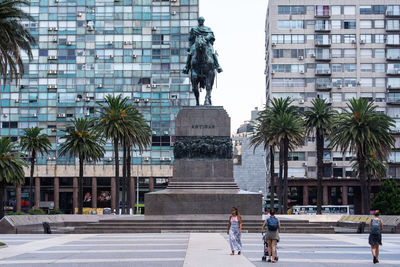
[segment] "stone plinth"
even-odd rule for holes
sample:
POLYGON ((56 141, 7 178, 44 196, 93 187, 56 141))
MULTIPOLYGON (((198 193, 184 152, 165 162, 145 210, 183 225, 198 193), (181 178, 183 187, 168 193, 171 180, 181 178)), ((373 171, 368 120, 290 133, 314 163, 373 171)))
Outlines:
POLYGON ((261 194, 241 191, 234 181, 233 175, 232 144, 230 138, 230 119, 223 107, 185 107, 178 113, 175 124, 176 137, 174 151, 173 177, 166 190, 145 194, 145 215, 179 215, 202 214, 229 214, 233 206, 238 207, 242 215, 259 215, 262 211, 262 198, 261 194))

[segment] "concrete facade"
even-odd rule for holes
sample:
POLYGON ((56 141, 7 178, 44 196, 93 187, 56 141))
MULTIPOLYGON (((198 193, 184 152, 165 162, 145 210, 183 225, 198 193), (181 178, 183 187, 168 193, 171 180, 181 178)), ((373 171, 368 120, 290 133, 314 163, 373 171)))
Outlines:
MULTIPOLYGON (((386 113, 396 121, 392 131, 396 138, 395 149, 388 158, 388 177, 400 179, 400 155, 398 149, 400 125, 400 95, 398 91, 400 87, 400 28, 399 24, 400 12, 399 2, 395 0, 367 0, 350 2, 343 0, 328 1, 306 0, 301 1, 279 0, 270 0, 268 9, 266 23, 266 99, 282 97, 290 97, 295 105, 305 109, 311 105, 311 100, 315 98, 324 98, 336 111, 346 107, 349 99, 363 97, 375 101, 379 111, 386 113)), ((357 187, 349 187, 341 186, 342 179, 355 179, 350 160, 355 156, 350 153, 343 154, 337 151, 332 151, 327 148, 324 152, 324 178, 338 182, 338 188, 326 188, 327 195, 325 201, 330 204, 345 203, 354 204, 359 196, 357 187)), ((289 187, 294 180, 298 185, 303 179, 316 179, 316 146, 314 137, 310 136, 305 140, 305 145, 289 154, 289 187)), ((292 195, 300 200, 303 188, 293 188, 292 195)), ((278 161, 275 161, 275 173, 278 173, 278 161)), ((304 204, 309 203, 308 199, 303 199, 304 204)), ((377 188, 371 190, 376 193, 377 188)))

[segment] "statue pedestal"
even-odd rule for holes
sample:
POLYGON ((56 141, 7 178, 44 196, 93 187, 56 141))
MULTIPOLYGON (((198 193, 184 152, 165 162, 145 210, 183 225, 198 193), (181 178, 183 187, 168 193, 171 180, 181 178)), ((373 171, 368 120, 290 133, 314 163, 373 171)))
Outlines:
POLYGON ((145 215, 179 215, 202 214, 229 214, 232 207, 237 207, 242 215, 260 215, 262 211, 262 197, 260 193, 242 192, 234 181, 233 174, 232 147, 230 136, 230 119, 223 107, 207 106, 199 107, 186 107, 179 111, 176 120, 176 135, 174 151, 175 159, 173 166, 173 177, 166 190, 145 194, 145 215))

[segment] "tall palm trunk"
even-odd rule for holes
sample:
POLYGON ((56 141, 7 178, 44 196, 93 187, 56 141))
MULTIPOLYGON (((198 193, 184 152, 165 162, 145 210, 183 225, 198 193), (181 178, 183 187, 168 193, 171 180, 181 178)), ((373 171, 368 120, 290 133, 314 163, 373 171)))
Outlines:
POLYGON ((317 214, 321 214, 322 213, 322 209, 323 189, 322 185, 323 175, 323 159, 324 143, 324 139, 323 132, 321 129, 317 129, 316 132, 316 136, 317 156, 317 214))
MULTIPOLYGON (((270 189, 270 211, 274 210, 274 206, 275 190, 274 171, 274 150, 273 146, 270 146, 270 189)), ((268 181, 268 177, 267 175, 267 179, 268 181)))
POLYGON ((366 164, 366 160, 364 156, 363 157, 359 151, 357 158, 359 166, 359 174, 361 193, 361 206, 362 208, 361 213, 367 216, 369 212, 368 207, 368 199, 369 199, 367 183, 366 182, 366 170, 365 168, 366 164))
POLYGON ((114 140, 114 145, 115 163, 115 175, 114 179, 115 189, 115 198, 116 199, 112 200, 114 204, 114 208, 116 211, 118 215, 119 213, 119 171, 119 153, 118 144, 119 140, 118 137, 115 137, 114 140))
POLYGON ((123 147, 123 169, 122 188, 122 214, 126 214, 126 194, 127 188, 126 188, 127 170, 127 144, 125 140, 123 147))
POLYGON ((371 209, 371 197, 370 199, 371 191, 372 175, 368 174, 367 187, 367 196, 368 196, 367 201, 367 205, 366 205, 368 213, 371 209))
POLYGON ((283 213, 286 214, 287 214, 287 210, 288 206, 287 207, 288 201, 288 155, 289 145, 289 141, 286 137, 284 140, 284 177, 283 200, 283 213))
POLYGON ((82 157, 80 157, 79 160, 79 176, 78 193, 78 214, 83 214, 83 200, 84 196, 83 191, 83 179, 84 179, 83 175, 84 161, 82 157))
POLYGON ((127 150, 127 191, 128 207, 128 211, 130 211, 130 208, 134 209, 134 206, 132 202, 131 204, 131 194, 134 194, 134 192, 131 192, 130 188, 131 188, 130 184, 131 176, 131 147, 132 146, 128 145, 127 150))
POLYGON ((4 217, 5 213, 4 214, 4 210, 5 202, 4 204, 5 191, 5 187, 6 183, 4 177, 2 181, 0 181, 0 220, 4 217))
POLYGON ((284 157, 283 153, 284 147, 283 141, 280 142, 279 159, 279 179, 278 184, 279 188, 278 201, 279 205, 278 209, 278 213, 280 213, 280 214, 284 211, 282 210, 283 200, 283 165, 284 157))
POLYGON ((30 177, 29 197, 29 209, 31 209, 33 205, 33 185, 34 169, 36 154, 37 153, 33 150, 32 152, 31 159, 30 177))

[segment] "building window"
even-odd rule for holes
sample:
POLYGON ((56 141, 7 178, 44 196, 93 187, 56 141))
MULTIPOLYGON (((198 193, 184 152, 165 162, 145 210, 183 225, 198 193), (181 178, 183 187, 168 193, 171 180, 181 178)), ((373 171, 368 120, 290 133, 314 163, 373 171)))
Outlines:
POLYGON ((385 100, 385 93, 375 93, 375 101, 378 102, 384 102, 385 100))
POLYGON ((348 64, 344 64, 344 72, 355 72, 356 70, 356 64, 346 63, 348 64))
POLYGON ((385 58, 385 50, 383 49, 375 49, 374 52, 375 52, 374 54, 374 58, 385 58))
POLYGON ((363 29, 371 29, 372 27, 372 21, 370 20, 361 20, 360 23, 360 28, 363 29))
POLYGON ((344 86, 347 87, 356 87, 357 85, 357 80, 354 78, 345 78, 344 81, 344 86))
POLYGON ((355 15, 356 12, 354 11, 356 10, 355 6, 344 6, 344 15, 355 15))
POLYGON ((372 14, 372 7, 370 6, 360 6, 360 14, 372 14))
POLYGON ((360 41, 363 43, 372 43, 372 35, 370 34, 361 34, 360 37, 360 41))
POLYGON ((385 5, 374 5, 373 8, 373 13, 376 14, 384 14, 385 7, 383 6, 385 5))
POLYGON ((372 72, 372 64, 361 64, 360 67, 360 71, 363 72, 368 72, 368 73, 372 72))
MULTIPOLYGON (((373 85, 373 79, 371 78, 362 78, 360 79, 361 87, 372 87, 373 85)), ((371 97, 372 99, 372 96, 371 97)))
POLYGON ((383 29, 385 24, 384 20, 375 20, 374 23, 374 28, 379 29, 383 29))
POLYGON ((374 71, 377 72, 381 73, 385 72, 385 64, 383 63, 376 63, 378 64, 374 64, 374 71))
POLYGON ((343 34, 344 43, 355 43, 356 41, 356 35, 354 34, 345 34, 344 36, 343 34))
POLYGON ((375 34, 375 43, 384 43, 385 41, 385 35, 383 34, 375 34))
POLYGON ((396 16, 400 15, 400 6, 396 5, 388 5, 387 7, 386 14, 392 16, 396 16))
POLYGON ((332 29, 341 29, 341 20, 332 20, 331 25, 332 25, 332 29))
POLYGON ((332 38, 332 43, 335 43, 333 44, 337 43, 341 43, 341 35, 339 34, 335 34, 331 36, 332 38))
POLYGON ((372 49, 361 49, 360 52, 360 57, 363 58, 372 58, 372 49))
POLYGON ((332 15, 341 15, 341 6, 331 6, 332 15))
POLYGON ((319 5, 317 6, 316 7, 315 11, 316 16, 327 16, 331 15, 329 13, 329 6, 327 5, 319 5))
POLYGON ((354 49, 344 49, 344 57, 347 58, 355 58, 356 56, 356 50, 354 49))
POLYGON ((332 72, 342 72, 342 64, 332 64, 332 72))
POLYGON ((386 23, 386 29, 389 30, 399 30, 400 28, 400 20, 387 20, 386 23))
POLYGON ((293 14, 291 15, 305 14, 305 6, 278 6, 278 14, 282 15, 285 14, 293 14))
POLYGON ((355 29, 356 27, 356 21, 354 20, 345 20, 344 23, 344 29, 355 29))
POLYGON ((279 20, 278 23, 278 29, 303 29, 304 27, 304 21, 302 20, 279 20))

